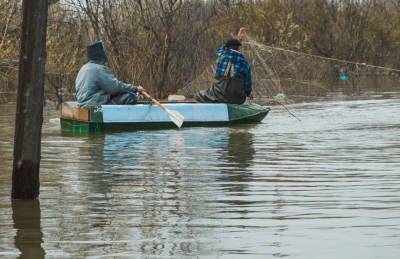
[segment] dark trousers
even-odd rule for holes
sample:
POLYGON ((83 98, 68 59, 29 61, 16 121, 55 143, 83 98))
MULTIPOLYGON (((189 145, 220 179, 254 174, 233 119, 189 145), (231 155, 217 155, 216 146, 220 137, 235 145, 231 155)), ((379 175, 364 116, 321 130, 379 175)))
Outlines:
POLYGON ((137 102, 137 96, 135 93, 129 92, 127 93, 123 93, 112 96, 107 104, 115 104, 119 105, 128 104, 136 104, 137 102))
POLYGON ((205 90, 199 91, 201 92, 196 93, 195 98, 198 102, 209 103, 223 103, 240 104, 244 103, 246 99, 246 95, 244 89, 244 80, 239 78, 233 77, 226 78, 216 79, 213 83, 211 87, 205 90))

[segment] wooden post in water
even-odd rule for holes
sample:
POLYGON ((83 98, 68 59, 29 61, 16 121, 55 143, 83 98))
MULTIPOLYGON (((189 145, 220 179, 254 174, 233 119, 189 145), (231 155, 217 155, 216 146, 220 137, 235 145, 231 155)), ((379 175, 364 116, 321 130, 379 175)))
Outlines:
POLYGON ((15 129, 14 144, 14 155, 12 181, 12 199, 36 199, 39 194, 39 173, 41 146, 41 131, 43 119, 44 85, 46 51, 46 35, 48 8, 48 0, 23 0, 22 9, 23 19, 22 23, 19 76, 15 129))

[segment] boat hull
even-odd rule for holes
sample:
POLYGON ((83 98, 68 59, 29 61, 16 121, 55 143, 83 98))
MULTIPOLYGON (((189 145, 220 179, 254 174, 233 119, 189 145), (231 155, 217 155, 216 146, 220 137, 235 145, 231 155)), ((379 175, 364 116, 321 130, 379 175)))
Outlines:
MULTIPOLYGON (((76 107, 75 104, 62 104, 60 120, 62 132, 67 132, 82 133, 108 131, 121 131, 147 129, 154 129, 177 128, 171 121, 167 113, 156 106, 151 104, 123 105, 104 105, 85 109, 76 107)), ((252 123, 257 123, 264 119, 270 109, 254 103, 248 103, 240 105, 230 104, 211 104, 189 103, 165 103, 164 105, 169 109, 177 111, 185 117, 182 127, 194 127, 198 126, 209 127, 228 126, 233 124, 252 123)))

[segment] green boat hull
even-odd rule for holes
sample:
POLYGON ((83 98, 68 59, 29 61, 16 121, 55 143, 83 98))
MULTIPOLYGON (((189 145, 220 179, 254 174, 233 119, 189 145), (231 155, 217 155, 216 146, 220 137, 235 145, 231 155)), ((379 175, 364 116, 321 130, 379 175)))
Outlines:
MULTIPOLYGON (((98 107, 89 109, 89 119, 86 121, 68 118, 64 118, 61 116, 60 120, 62 132, 76 134, 82 134, 103 132, 127 131, 177 128, 171 121, 161 121, 125 122, 104 122, 102 112, 98 107)), ((271 109, 253 103, 239 105, 227 104, 229 120, 223 121, 184 121, 182 127, 220 127, 238 124, 257 123, 263 120, 271 109)))

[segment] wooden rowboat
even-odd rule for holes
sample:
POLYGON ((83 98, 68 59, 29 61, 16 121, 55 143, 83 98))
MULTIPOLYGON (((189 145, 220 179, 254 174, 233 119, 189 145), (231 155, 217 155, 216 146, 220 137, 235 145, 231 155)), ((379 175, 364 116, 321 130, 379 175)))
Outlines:
MULTIPOLYGON (((62 103, 60 115, 60 119, 62 131, 77 132, 92 132, 118 130, 152 129, 169 128, 177 127, 171 121, 167 113, 151 103, 141 103, 134 105, 104 105, 88 108, 78 108, 74 102, 62 103)), ((182 127, 197 126, 225 126, 240 123, 251 123, 260 122, 268 113, 270 109, 252 102, 239 105, 234 104, 214 103, 165 102, 164 106, 171 110, 177 111, 184 116, 184 122, 182 127)))

